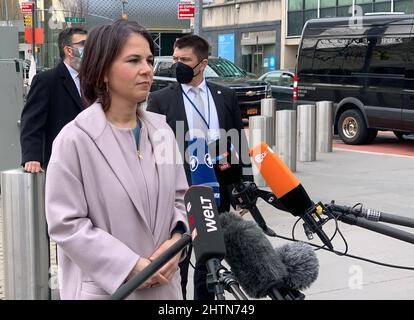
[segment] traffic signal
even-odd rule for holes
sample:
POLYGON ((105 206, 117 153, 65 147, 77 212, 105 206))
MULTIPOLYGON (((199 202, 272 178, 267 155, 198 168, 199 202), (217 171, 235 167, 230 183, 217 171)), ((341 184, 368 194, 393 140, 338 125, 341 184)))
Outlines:
POLYGON ((24 18, 24 27, 31 27, 32 25, 32 15, 25 15, 24 18))

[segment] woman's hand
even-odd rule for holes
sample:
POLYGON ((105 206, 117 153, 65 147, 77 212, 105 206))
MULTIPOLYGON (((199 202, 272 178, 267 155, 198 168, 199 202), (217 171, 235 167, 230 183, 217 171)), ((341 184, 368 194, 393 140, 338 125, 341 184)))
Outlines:
MULTIPOLYGON (((140 289, 150 288, 156 285, 163 284, 165 284, 169 282, 168 278, 167 280, 159 271, 145 281, 142 285, 137 288, 140 289)), ((136 264, 131 272, 127 278, 128 281, 130 279, 147 267, 151 262, 150 260, 145 258, 141 257, 136 264)))
MULTIPOLYGON (((180 260, 181 255, 181 251, 177 254, 164 265, 159 271, 163 277, 170 281, 178 269, 178 264, 180 260)), ((168 240, 161 244, 159 248, 149 257, 149 260, 153 260, 157 258, 159 256, 172 245, 182 237, 182 235, 178 233, 175 233, 172 237, 172 238, 168 240)))

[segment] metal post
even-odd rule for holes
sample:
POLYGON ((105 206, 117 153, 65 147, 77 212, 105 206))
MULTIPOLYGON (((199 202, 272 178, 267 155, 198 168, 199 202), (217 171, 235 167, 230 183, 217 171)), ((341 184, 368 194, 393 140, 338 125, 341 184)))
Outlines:
POLYGON ((195 0, 195 7, 194 26, 194 34, 196 35, 200 35, 202 30, 202 11, 203 1, 201 0, 195 0))
POLYGON ((316 126, 317 130, 316 139, 317 152, 332 152, 333 148, 333 102, 329 101, 321 101, 316 103, 316 114, 317 122, 316 126))
POLYGON ((36 46, 35 31, 37 20, 37 0, 34 0, 32 4, 32 54, 35 61, 37 62, 36 59, 36 46))
POLYGON ((1 172, 2 206, 4 228, 3 233, 4 266, 5 282, 5 300, 50 300, 50 290, 48 285, 50 260, 49 255, 49 243, 46 224, 44 200, 44 190, 45 174, 26 174, 22 168, 1 172))
POLYGON ((296 110, 280 110, 275 113, 277 114, 276 119, 276 150, 279 156, 285 163, 289 167, 292 172, 296 171, 296 110))
POLYGON ((298 115, 298 132, 297 130, 298 148, 297 150, 298 154, 298 161, 316 161, 316 109, 315 105, 299 105, 297 109, 298 115))
MULTIPOLYGON (((261 116, 250 116, 249 119, 249 144, 250 148, 252 148, 264 141, 266 141, 267 136, 269 135, 270 123, 271 119, 269 117, 261 116)), ((262 187, 267 186, 264 179, 257 168, 253 164, 252 169, 255 183, 258 187, 262 187)))
POLYGON ((270 134, 267 140, 266 141, 268 145, 272 148, 274 148, 276 139, 275 140, 276 114, 276 99, 272 98, 261 99, 261 113, 259 113, 263 116, 269 117, 271 118, 270 122, 270 126, 269 130, 270 134))

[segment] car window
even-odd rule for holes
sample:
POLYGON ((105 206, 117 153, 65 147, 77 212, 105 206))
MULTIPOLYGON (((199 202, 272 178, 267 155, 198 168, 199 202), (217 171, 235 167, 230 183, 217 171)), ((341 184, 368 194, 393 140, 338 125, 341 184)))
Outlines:
POLYGON ((273 72, 263 78, 264 81, 268 82, 272 85, 276 85, 278 86, 282 84, 280 84, 280 80, 282 73, 280 72, 273 72))
POLYGON ((167 77, 173 77, 172 71, 171 67, 173 63, 169 61, 160 61, 155 72, 154 76, 167 77))
POLYGON ((209 59, 209 61, 208 66, 212 69, 208 71, 207 72, 207 76, 205 72, 205 77, 230 77, 245 77, 246 73, 234 64, 228 60, 224 59, 209 59), (212 70, 213 72, 210 71, 212 70))
POLYGON ((294 78, 292 75, 285 73, 283 73, 280 78, 280 86, 288 87, 292 87, 293 86, 294 78))

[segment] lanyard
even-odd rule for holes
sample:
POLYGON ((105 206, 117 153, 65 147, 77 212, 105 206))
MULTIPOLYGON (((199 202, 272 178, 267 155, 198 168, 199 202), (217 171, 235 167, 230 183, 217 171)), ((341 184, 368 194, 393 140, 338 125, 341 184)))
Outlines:
POLYGON ((208 113, 208 123, 206 120, 202 115, 195 104, 191 100, 181 87, 181 90, 184 95, 190 103, 201 118, 206 125, 208 130, 209 128, 210 130, 210 105, 209 96, 209 92, 207 84, 206 83, 207 93, 208 113))

